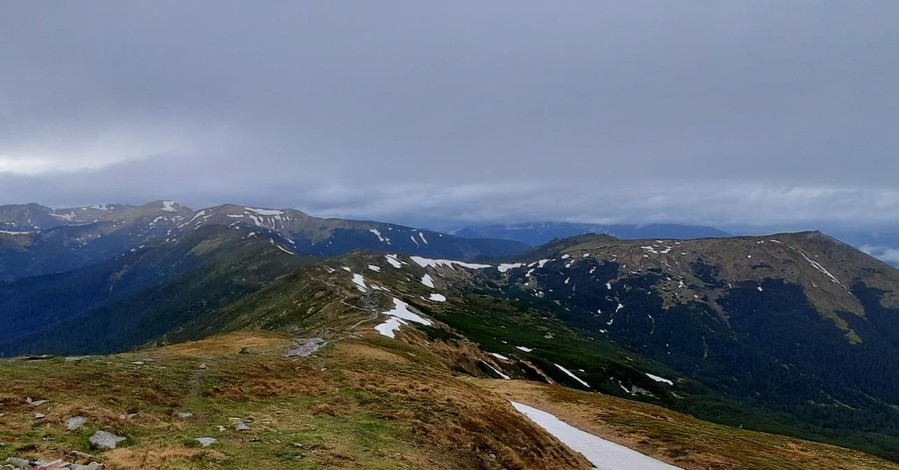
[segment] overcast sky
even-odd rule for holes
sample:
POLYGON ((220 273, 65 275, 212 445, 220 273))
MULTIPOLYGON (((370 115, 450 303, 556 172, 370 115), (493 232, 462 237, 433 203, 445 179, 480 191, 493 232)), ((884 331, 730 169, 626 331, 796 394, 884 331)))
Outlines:
POLYGON ((672 222, 798 228, 821 226, 899 227, 899 1, 620 1, 326 2, 128 1, 36 2, 27 0, 0 2, 0 203, 37 202, 53 206, 176 199, 194 208, 228 202, 300 209, 315 214, 429 224, 557 219, 608 222, 672 222))

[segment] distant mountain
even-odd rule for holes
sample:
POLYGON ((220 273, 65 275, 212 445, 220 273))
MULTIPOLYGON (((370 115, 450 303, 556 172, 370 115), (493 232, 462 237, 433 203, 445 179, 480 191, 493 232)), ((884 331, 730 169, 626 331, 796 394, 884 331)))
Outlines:
POLYGON ((689 239, 719 237, 730 236, 725 232, 711 227, 670 224, 659 224, 637 225, 615 224, 604 225, 598 224, 559 222, 541 222, 507 225, 492 225, 472 226, 453 231, 455 235, 463 237, 501 239, 518 241, 534 247, 548 242, 554 239, 560 239, 589 233, 609 235, 621 239, 689 239))
POLYGON ((359 249, 388 250, 396 252, 462 259, 492 258, 512 255, 526 250, 528 246, 518 242, 506 240, 471 239, 387 223, 317 218, 293 209, 278 210, 227 205, 195 210, 171 201, 157 201, 141 206, 115 204, 64 209, 52 209, 35 204, 0 206, 0 280, 63 272, 89 266, 145 244, 172 240, 205 226, 218 226, 255 229, 254 234, 285 242, 285 249, 294 254, 309 256, 333 256, 359 249))

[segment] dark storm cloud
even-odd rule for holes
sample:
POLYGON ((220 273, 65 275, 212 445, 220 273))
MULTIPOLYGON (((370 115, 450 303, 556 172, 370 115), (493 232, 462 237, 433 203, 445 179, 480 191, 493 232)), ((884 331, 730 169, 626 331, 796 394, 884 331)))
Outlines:
POLYGON ((296 207, 319 214, 426 221, 569 219, 603 221, 673 221, 730 224, 889 224, 899 205, 896 187, 899 109, 898 6, 895 2, 125 2, 22 2, 0 4, 0 174, 0 201, 36 201, 54 205, 175 198, 196 206, 226 202, 296 207))

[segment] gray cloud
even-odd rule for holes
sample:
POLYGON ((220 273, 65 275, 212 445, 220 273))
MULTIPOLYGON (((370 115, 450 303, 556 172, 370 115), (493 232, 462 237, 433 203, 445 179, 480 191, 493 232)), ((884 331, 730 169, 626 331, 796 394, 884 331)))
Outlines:
POLYGON ((295 207, 319 214, 422 222, 555 219, 640 222, 667 221, 729 225, 802 227, 843 225, 888 226, 899 205, 894 176, 898 174, 899 68, 896 64, 899 4, 891 2, 451 2, 189 2, 105 2, 44 4, 24 1, 0 4, 0 202, 36 201, 56 205, 175 198, 196 206, 230 202, 295 207))

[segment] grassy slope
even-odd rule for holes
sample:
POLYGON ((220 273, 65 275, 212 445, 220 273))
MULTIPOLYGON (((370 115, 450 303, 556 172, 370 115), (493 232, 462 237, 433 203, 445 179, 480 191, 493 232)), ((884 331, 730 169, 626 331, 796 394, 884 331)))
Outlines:
POLYGON ((422 349, 377 337, 362 341, 344 341, 329 347, 316 358, 282 358, 290 340, 280 334, 243 332, 182 345, 108 357, 91 357, 76 363, 59 359, 43 362, 0 361, 0 443, 0 459, 13 455, 53 457, 74 449, 89 452, 88 437, 97 429, 111 430, 129 438, 120 449, 97 454, 112 468, 196 469, 217 468, 587 468, 586 462, 522 419, 502 399, 470 383, 453 378, 442 360, 422 349), (90 419, 85 429, 65 432, 64 419, 77 414, 90 419), (211 435, 221 441, 206 449, 198 448, 192 439, 211 435), (252 430, 238 433, 231 418, 246 418, 252 430), (50 400, 36 409, 24 402, 28 396, 50 400), (192 419, 180 419, 175 415, 183 410, 195 413, 192 419), (35 410, 47 414, 44 420, 33 420, 35 410), (250 345, 251 354, 237 354, 243 345, 250 345), (197 369, 201 362, 209 365, 207 370, 197 369), (131 364, 140 359, 145 365, 131 364))
POLYGON ((518 381, 499 381, 452 375, 447 359, 428 350, 371 334, 334 343, 308 358, 284 358, 282 354, 291 343, 290 337, 272 333, 243 331, 190 343, 113 356, 93 356, 76 362, 0 360, 0 460, 10 456, 56 457, 72 450, 90 452, 113 468, 203 469, 220 468, 438 468, 588 468, 586 462, 514 412, 505 399, 513 399, 541 407, 587 430, 687 468, 897 468, 894 464, 858 452, 783 437, 750 432, 708 423, 658 407, 603 395, 518 381), (88 437, 99 428, 129 437, 119 449, 101 452, 89 448, 88 437), (65 431, 65 419, 78 414, 90 420, 82 430, 65 431), (194 437, 213 436, 220 441, 208 448, 197 447, 194 437), (232 417, 246 420, 252 430, 237 433, 232 417), (25 403, 25 396, 50 400, 37 408, 25 403), (190 419, 176 417, 182 411, 195 413, 190 419), (47 414, 44 420, 32 419, 35 411, 47 414), (251 354, 238 353, 246 345, 251 354))
POLYGON ((794 468, 799 469, 896 469, 899 465, 857 451, 770 434, 739 429, 707 422, 660 407, 600 394, 582 392, 562 387, 517 381, 481 380, 476 383, 508 399, 528 404, 543 409, 584 430, 686 469, 794 468))

